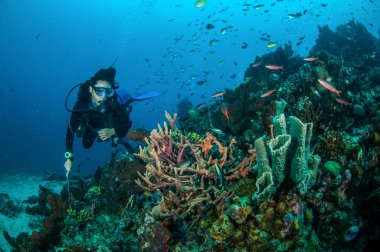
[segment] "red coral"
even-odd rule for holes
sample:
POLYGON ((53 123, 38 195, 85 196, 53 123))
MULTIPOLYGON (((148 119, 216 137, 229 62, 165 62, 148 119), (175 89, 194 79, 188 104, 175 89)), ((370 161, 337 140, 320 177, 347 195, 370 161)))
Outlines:
POLYGON ((66 212, 68 208, 67 202, 62 200, 61 198, 57 196, 50 195, 47 197, 47 201, 49 204, 52 212, 51 215, 44 220, 44 229, 39 232, 33 231, 33 232, 30 238, 31 240, 32 246, 44 250, 48 249, 51 244, 58 241, 60 233, 64 226, 64 217, 66 216, 66 212))
POLYGON ((144 229, 145 233, 141 235, 139 242, 139 245, 142 250, 142 251, 151 252, 166 252, 170 250, 169 241, 170 243, 171 236, 170 229, 173 225, 174 224, 169 221, 165 221, 161 223, 156 223, 148 224, 146 228, 144 229))

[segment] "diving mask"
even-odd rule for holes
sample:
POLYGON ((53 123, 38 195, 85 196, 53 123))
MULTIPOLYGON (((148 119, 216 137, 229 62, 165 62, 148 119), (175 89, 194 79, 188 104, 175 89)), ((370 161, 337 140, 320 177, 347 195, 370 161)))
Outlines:
POLYGON ((93 87, 96 94, 98 96, 104 99, 112 97, 114 95, 115 91, 113 88, 110 88, 104 87, 95 86, 93 87))

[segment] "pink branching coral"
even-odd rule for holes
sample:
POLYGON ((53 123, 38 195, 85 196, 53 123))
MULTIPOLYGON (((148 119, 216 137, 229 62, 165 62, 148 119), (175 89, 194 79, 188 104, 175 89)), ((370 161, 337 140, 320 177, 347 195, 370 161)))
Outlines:
POLYGON ((134 155, 147 162, 145 174, 138 173, 140 178, 135 180, 136 184, 143 189, 147 191, 153 191, 157 190, 162 199, 159 202, 159 215, 163 217, 169 216, 184 219, 192 213, 196 212, 199 214, 213 206, 224 204, 226 198, 229 194, 222 189, 222 175, 220 169, 227 161, 228 147, 223 147, 210 133, 208 136, 210 141, 215 144, 218 143, 218 149, 222 152, 221 159, 212 159, 211 156, 206 161, 207 152, 203 158, 195 145, 190 143, 187 138, 178 130, 174 127, 176 116, 171 117, 166 111, 166 117, 170 123, 170 129, 165 122, 163 128, 158 124, 158 130, 154 129, 146 140, 147 146, 144 148, 140 147, 139 153, 134 155))

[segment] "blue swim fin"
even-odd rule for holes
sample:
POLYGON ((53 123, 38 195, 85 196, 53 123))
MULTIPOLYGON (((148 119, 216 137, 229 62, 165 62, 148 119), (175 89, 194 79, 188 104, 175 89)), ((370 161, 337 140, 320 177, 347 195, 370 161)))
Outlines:
POLYGON ((132 96, 128 93, 127 92, 125 89, 117 89, 116 92, 122 104, 130 103, 132 98, 132 96))
POLYGON ((129 104, 135 101, 141 101, 146 100, 160 95, 162 94, 155 91, 150 91, 137 96, 132 96, 124 89, 117 89, 116 92, 120 99, 123 105, 124 104, 129 104))
POLYGON ((133 97, 133 99, 137 101, 141 101, 152 98, 158 96, 162 95, 156 91, 150 91, 145 93, 144 93, 140 95, 133 97))

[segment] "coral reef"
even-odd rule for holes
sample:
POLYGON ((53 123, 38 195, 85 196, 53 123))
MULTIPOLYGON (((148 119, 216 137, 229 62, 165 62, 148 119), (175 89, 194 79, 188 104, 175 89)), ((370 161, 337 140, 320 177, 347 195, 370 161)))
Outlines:
MULTIPOLYGON (((61 192, 62 197, 52 196, 43 187, 39 198, 29 200, 37 206, 27 208, 28 212, 45 216, 45 221, 40 230, 29 236, 21 233, 16 239, 4 231, 4 236, 16 251, 46 251, 54 247, 59 251, 332 251, 376 251, 379 238, 380 166, 380 79, 379 42, 359 23, 351 21, 333 31, 326 26, 320 27, 318 37, 308 62, 295 55, 291 46, 278 47, 274 52, 260 56, 246 69, 244 81, 234 89, 226 89, 223 97, 203 107, 192 110, 183 102, 181 116, 165 114, 167 122, 150 132, 137 132, 135 139, 146 141, 133 156, 127 154, 98 169, 91 180, 83 178, 72 178, 69 194, 67 188, 61 192), (283 67, 275 73, 263 66, 270 64, 283 67)), ((12 207, 4 196, 5 206, 12 207)))

